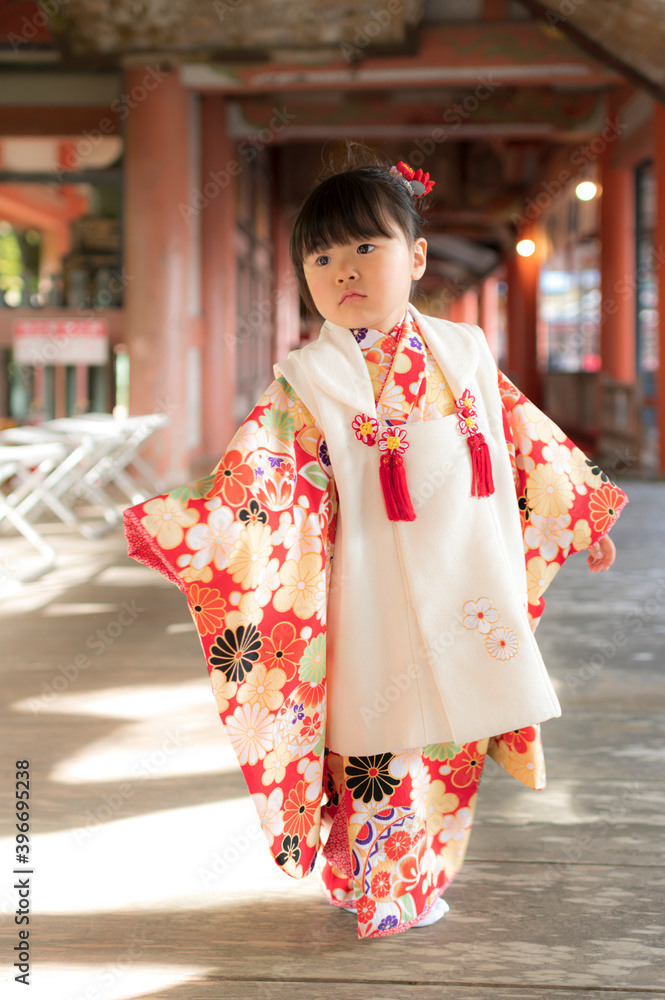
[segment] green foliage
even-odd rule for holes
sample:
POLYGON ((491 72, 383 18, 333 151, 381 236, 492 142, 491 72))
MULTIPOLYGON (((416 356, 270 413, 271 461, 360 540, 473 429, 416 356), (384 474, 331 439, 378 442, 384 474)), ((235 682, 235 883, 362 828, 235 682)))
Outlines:
POLYGON ((11 226, 5 222, 0 222, 0 292, 4 293, 9 290, 15 290, 20 293, 23 286, 22 274, 24 265, 20 244, 11 226))

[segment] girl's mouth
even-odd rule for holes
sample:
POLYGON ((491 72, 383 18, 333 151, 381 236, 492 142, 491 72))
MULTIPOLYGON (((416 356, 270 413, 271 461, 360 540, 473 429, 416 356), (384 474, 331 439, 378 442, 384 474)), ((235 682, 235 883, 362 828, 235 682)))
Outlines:
POLYGON ((366 296, 361 293, 352 292, 346 294, 342 299, 340 304, 344 304, 346 302, 356 299, 364 298, 366 296))

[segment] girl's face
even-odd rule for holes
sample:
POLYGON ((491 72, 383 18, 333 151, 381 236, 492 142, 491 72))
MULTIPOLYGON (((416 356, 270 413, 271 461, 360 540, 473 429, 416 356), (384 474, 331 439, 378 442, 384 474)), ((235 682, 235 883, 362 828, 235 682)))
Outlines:
POLYGON ((325 319, 342 327, 376 329, 388 334, 401 319, 408 305, 412 279, 419 279, 425 271, 427 242, 423 237, 418 238, 410 250, 405 235, 398 229, 392 238, 380 237, 334 245, 309 256, 303 262, 305 276, 316 307, 325 319))

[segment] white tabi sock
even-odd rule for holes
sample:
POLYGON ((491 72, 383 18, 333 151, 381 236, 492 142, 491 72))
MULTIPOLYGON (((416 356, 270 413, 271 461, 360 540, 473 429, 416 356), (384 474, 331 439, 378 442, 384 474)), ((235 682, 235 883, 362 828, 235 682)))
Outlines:
POLYGON ((449 906, 440 896, 434 903, 428 913, 412 927, 423 927, 434 923, 440 919, 449 911, 449 906))

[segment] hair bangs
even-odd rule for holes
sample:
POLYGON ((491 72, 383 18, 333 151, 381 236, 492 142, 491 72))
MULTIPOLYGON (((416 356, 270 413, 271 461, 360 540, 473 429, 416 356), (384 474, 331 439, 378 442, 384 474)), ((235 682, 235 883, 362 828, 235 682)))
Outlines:
POLYGON ((358 179, 347 173, 331 179, 325 189, 316 191, 301 220, 301 258, 304 259, 327 248, 373 237, 394 238, 396 231, 395 219, 391 218, 388 201, 378 191, 372 192, 371 186, 358 183, 358 179))
POLYGON ((424 221, 412 196, 401 181, 391 173, 390 162, 363 145, 349 140, 347 144, 347 161, 340 170, 333 162, 301 206, 292 228, 289 248, 300 295, 310 314, 318 313, 304 274, 304 260, 334 246, 381 237, 389 239, 402 236, 411 248, 421 234, 424 221))

